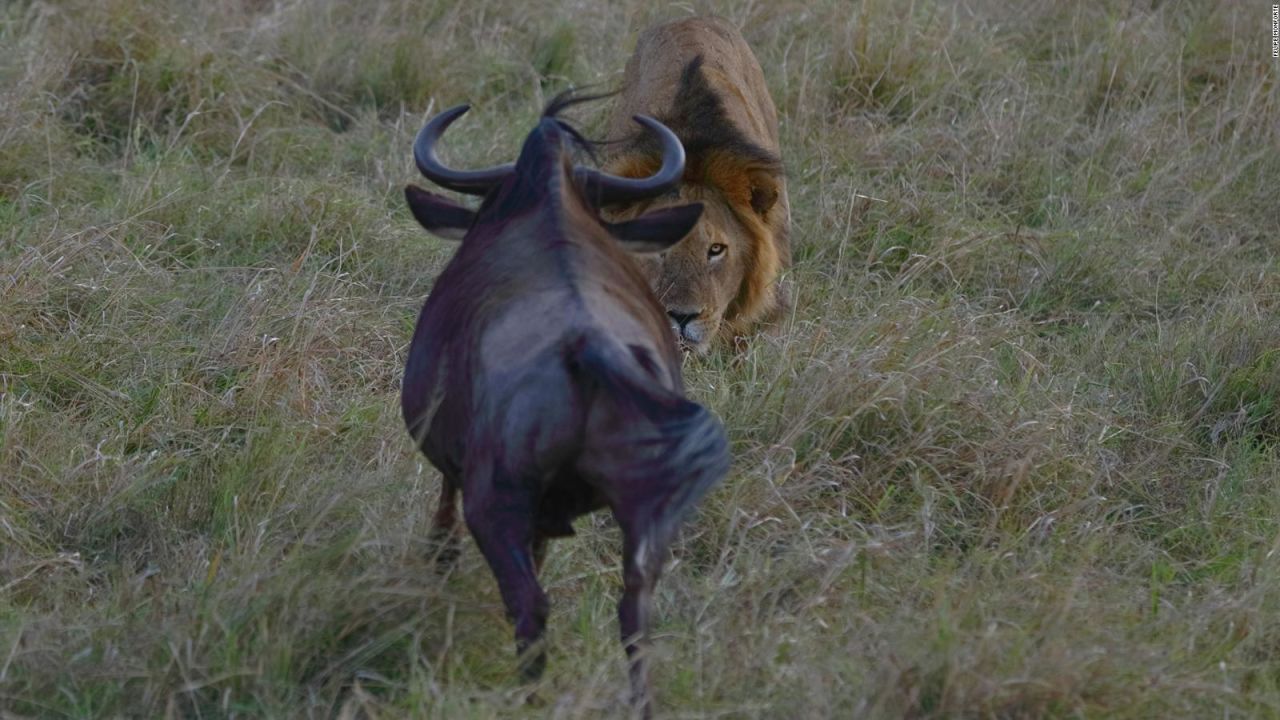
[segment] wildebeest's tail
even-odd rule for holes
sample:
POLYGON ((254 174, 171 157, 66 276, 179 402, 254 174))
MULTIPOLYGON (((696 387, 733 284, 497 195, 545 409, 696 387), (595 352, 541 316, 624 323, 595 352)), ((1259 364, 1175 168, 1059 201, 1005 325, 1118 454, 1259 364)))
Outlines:
POLYGON ((646 351, 622 347, 611 338, 585 334, 571 347, 568 360, 575 374, 594 385, 593 403, 605 403, 612 420, 605 429, 589 428, 588 432, 608 434, 593 436, 598 474, 609 477, 610 491, 622 500, 620 504, 648 516, 639 519, 664 546, 682 518, 728 470, 730 463, 728 443, 722 424, 712 412, 659 383, 645 366, 646 351))

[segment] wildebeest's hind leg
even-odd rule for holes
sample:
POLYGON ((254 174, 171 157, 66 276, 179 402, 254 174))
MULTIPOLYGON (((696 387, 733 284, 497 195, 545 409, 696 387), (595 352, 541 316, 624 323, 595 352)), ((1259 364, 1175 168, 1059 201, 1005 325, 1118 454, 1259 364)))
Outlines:
POLYGON ((646 434, 633 425, 609 450, 584 457, 597 481, 612 488, 611 506, 624 536, 624 591, 618 609, 621 635, 629 658, 633 701, 647 719, 649 715, 649 685, 646 654, 653 592, 671 542, 681 521, 705 494, 728 470, 730 461, 726 437, 718 421, 707 410, 688 402, 679 412, 646 434), (647 463, 621 462, 617 458, 644 457, 646 453, 654 459, 647 463), (641 451, 625 452, 618 449, 634 443, 641 451), (651 453, 654 446, 665 448, 661 453, 651 453))
POLYGON ((456 564, 460 553, 456 507, 457 485, 445 477, 428 537, 429 553, 435 557, 437 574, 446 575, 456 564))
POLYGON ((532 554, 534 562, 534 568, 535 576, 539 575, 544 564, 549 538, 541 533, 535 531, 534 537, 532 543, 532 554))
POLYGON ((492 502, 489 497, 468 498, 464 505, 464 515, 468 528, 493 572, 509 616, 515 627, 516 647, 521 677, 525 681, 534 681, 541 677, 546 663, 546 651, 542 641, 549 610, 548 598, 537 581, 537 572, 534 560, 532 503, 518 502, 513 489, 504 487, 501 503, 492 502))
POLYGON ((650 687, 648 673, 648 636, 651 620, 652 595, 661 571, 663 559, 667 550, 665 542, 655 542, 648 528, 628 523, 622 526, 624 536, 623 561, 624 590, 618 608, 621 638, 628 655, 632 705, 647 719, 650 715, 650 687))

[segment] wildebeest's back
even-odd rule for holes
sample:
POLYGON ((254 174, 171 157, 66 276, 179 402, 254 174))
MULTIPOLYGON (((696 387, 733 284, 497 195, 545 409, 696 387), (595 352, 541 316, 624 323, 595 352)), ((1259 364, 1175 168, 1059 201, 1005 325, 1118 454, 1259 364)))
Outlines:
MULTIPOLYGON (((501 473, 507 468, 525 468, 528 477, 547 479, 571 462, 581 448, 584 419, 594 400, 583 395, 591 386, 574 375, 570 356, 580 345, 586 327, 631 349, 628 363, 647 362, 653 386, 683 396, 677 349, 665 327, 662 311, 628 257, 607 237, 585 242, 567 242, 537 228, 565 226, 557 220, 530 218, 528 244, 507 245, 504 253, 480 246, 465 246, 446 268, 436 286, 445 290, 431 296, 423 309, 410 353, 403 403, 406 418, 422 417, 426 424, 414 433, 427 457, 448 476, 479 462, 501 473), (507 272, 494 273, 493 260, 496 255, 507 272)), ((569 228, 593 227, 568 223, 569 228)), ((578 492, 561 486, 557 491, 578 492)))
MULTIPOLYGON (((463 470, 466 439, 476 421, 469 419, 475 394, 491 379, 484 376, 482 341, 495 321, 517 310, 530 299, 556 289, 544 287, 552 262, 531 243, 497 247, 489 240, 478 238, 463 244, 441 273, 418 318, 407 361, 402 398, 402 409, 406 424, 428 458, 448 476, 463 470)), ((518 233, 526 225, 531 238, 541 224, 533 216, 508 221, 518 233)), ((546 333, 547 319, 534 316, 532 323, 527 320, 519 326, 543 330, 548 342, 555 339, 554 333, 546 333)))

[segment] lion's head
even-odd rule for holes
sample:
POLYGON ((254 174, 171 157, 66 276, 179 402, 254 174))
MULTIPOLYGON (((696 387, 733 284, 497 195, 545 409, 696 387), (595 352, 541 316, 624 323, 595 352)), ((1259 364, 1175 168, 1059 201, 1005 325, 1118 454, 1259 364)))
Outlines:
POLYGON ((631 115, 642 112, 658 118, 679 136, 687 155, 683 180, 675 194, 613 211, 626 218, 666 205, 702 202, 706 210, 687 237, 662 255, 637 256, 684 347, 702 353, 716 341, 747 335, 758 323, 771 321, 785 301, 778 275, 790 264, 789 205, 778 145, 776 112, 753 53, 731 24, 716 18, 692 18, 651 28, 641 38, 627 68, 620 99, 608 125, 616 141, 606 168, 619 175, 644 178, 654 171, 659 157, 650 139, 630 134, 631 115))
MULTIPOLYGON (((683 240, 662 254, 635 255, 658 298, 667 311, 672 327, 685 347, 698 353, 705 352, 717 338, 728 339, 746 332, 756 323, 769 318, 780 306, 777 278, 787 259, 779 238, 778 169, 774 164, 725 150, 692 157, 679 192, 626 210, 625 216, 699 201, 705 208, 701 219, 683 240)), ((649 159, 636 159, 622 167, 621 174, 642 178, 648 170, 649 159)))

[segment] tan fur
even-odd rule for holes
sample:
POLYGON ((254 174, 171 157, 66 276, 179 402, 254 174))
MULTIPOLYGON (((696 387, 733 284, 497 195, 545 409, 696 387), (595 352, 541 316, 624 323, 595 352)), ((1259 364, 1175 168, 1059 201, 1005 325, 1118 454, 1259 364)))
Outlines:
MULTIPOLYGON (((669 125, 685 144, 688 157, 679 197, 662 198, 617 210, 614 217, 630 217, 650 209, 697 200, 708 204, 706 213, 685 240, 661 257, 639 257, 655 291, 670 313, 701 313, 697 330, 681 338, 698 350, 705 350, 714 339, 728 340, 751 332, 758 324, 775 319, 786 302, 778 277, 790 264, 789 202, 780 166, 777 117, 758 62, 740 33, 727 20, 700 16, 655 26, 642 33, 626 69, 620 97, 609 122, 609 138, 624 138, 636 133, 632 115, 649 114, 669 125), (719 105, 711 123, 690 98, 708 89, 719 105), (690 91, 685 70, 700 56, 700 90, 690 91), (721 243, 729 248, 718 264, 709 259, 707 249, 721 243)), ((606 163, 606 170, 622 176, 641 177, 651 174, 660 160, 646 148, 623 142, 606 163)))

